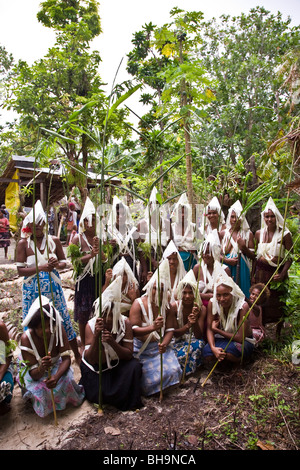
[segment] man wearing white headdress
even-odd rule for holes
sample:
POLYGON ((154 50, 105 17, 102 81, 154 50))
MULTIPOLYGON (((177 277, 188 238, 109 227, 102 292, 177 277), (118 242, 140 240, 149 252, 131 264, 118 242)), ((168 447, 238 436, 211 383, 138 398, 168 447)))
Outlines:
POLYGON ((174 331, 174 338, 172 343, 177 355, 178 360, 186 375, 193 374, 202 362, 202 349, 206 343, 204 342, 206 312, 199 295, 197 283, 193 270, 190 270, 186 275, 179 283, 177 291, 177 295, 178 299, 175 303, 176 315, 177 324, 174 331))
POLYGON ((39 199, 28 215, 24 218, 21 233, 21 238, 17 245, 16 256, 16 262, 19 276, 24 276, 22 291, 22 307, 23 319, 27 316, 29 310, 32 304, 39 294, 39 283, 41 294, 46 296, 50 301, 54 301, 55 308, 59 311, 62 318, 69 342, 74 353, 77 362, 80 362, 80 354, 78 348, 76 336, 68 310, 64 294, 58 269, 63 269, 66 265, 65 255, 60 241, 57 237, 49 235, 46 228, 47 222, 45 212, 39 199))
POLYGON ((218 233, 226 228, 224 214, 218 199, 215 195, 206 207, 204 212, 200 229, 200 232, 206 237, 212 230, 217 229, 218 233))
POLYGON ((99 282, 98 275, 99 233, 99 216, 93 203, 89 197, 87 197, 85 203, 80 219, 78 234, 73 238, 72 242, 69 246, 67 252, 71 259, 74 270, 73 276, 76 281, 75 287, 74 306, 74 320, 78 322, 81 342, 84 347, 85 341, 85 327, 92 313, 92 307, 94 302, 98 296, 99 286, 99 282))
MULTIPOLYGON (((213 295, 214 270, 215 262, 220 262, 221 246, 219 236, 216 228, 208 234, 208 235, 201 245, 199 253, 200 253, 200 261, 193 269, 194 274, 197 281, 201 299, 204 306, 207 307, 209 301, 213 295)), ((230 271, 228 267, 223 264, 222 266, 229 276, 230 275, 230 271)))
POLYGON ((121 313, 128 316, 130 308, 134 300, 140 296, 140 294, 138 282, 125 258, 123 257, 114 265, 113 269, 110 268, 106 270, 105 275, 105 282, 102 288, 102 293, 109 286, 111 282, 119 276, 121 276, 122 280, 121 295, 122 295, 121 306, 121 313))
POLYGON ((22 326, 27 328, 20 338, 21 362, 26 361, 28 367, 22 381, 20 376, 21 370, 17 376, 17 380, 23 392, 23 396, 24 400, 31 400, 34 410, 40 417, 44 417, 53 412, 53 404, 51 398, 51 390, 53 391, 55 406, 56 410, 64 410, 69 403, 74 406, 78 406, 83 402, 85 395, 83 387, 75 382, 73 371, 71 365, 71 353, 69 344, 60 314, 46 296, 42 296, 35 300, 29 310, 28 314, 23 321, 22 326), (42 314, 44 318, 45 331, 47 346, 46 352, 45 347, 42 324, 42 314), (51 372, 49 378, 48 374, 49 368, 51 372))
POLYGON ((242 359, 248 359, 251 355, 254 349, 255 340, 253 340, 249 318, 244 319, 248 312, 249 308, 248 304, 245 300, 244 294, 231 277, 227 275, 219 262, 216 262, 214 273, 214 293, 213 297, 209 302, 207 312, 207 342, 202 351, 203 358, 208 362, 214 360, 230 362, 237 364, 241 363, 242 359))
POLYGON ((147 283, 147 275, 149 271, 153 272, 157 267, 161 259, 161 254, 166 247, 170 239, 170 223, 165 214, 157 199, 158 192, 155 186, 151 192, 148 204, 145 209, 144 216, 138 223, 137 227, 138 237, 139 235, 138 242, 139 257, 141 262, 140 283, 141 288, 147 283), (149 248, 146 253, 142 252, 145 245, 149 248), (150 255, 151 257, 151 270, 150 267, 150 255), (160 233, 158 229, 160 223, 160 233))
POLYGON ((94 317, 90 319, 86 327, 86 344, 81 363, 81 378, 79 383, 83 385, 85 390, 87 399, 93 403, 99 403, 99 346, 101 334, 102 362, 101 387, 103 404, 110 404, 123 411, 139 408, 143 406, 141 399, 141 382, 142 368, 140 362, 133 357, 133 333, 131 325, 127 317, 121 314, 121 291, 122 279, 119 275, 103 292, 101 298, 101 315, 99 315, 100 305, 100 298, 96 300, 93 307, 94 311, 94 317))
POLYGON ((284 303, 282 299, 286 293, 286 289, 284 281, 288 278, 288 271, 293 261, 290 256, 279 269, 278 273, 274 275, 277 266, 283 259, 287 250, 292 250, 293 242, 290 231, 285 227, 284 220, 271 197, 270 197, 265 208, 261 214, 261 228, 256 232, 255 237, 257 245, 256 259, 253 264, 253 277, 255 283, 262 283, 266 284, 273 275, 272 282, 269 286, 270 294, 267 305, 263 309, 263 324, 277 322, 277 335, 279 336, 283 324, 284 308, 284 303), (276 289, 272 289, 273 282, 277 284, 276 289))
POLYGON ((196 230, 196 224, 192 220, 192 207, 189 203, 186 193, 183 193, 180 197, 173 210, 171 215, 172 223, 172 238, 184 263, 185 270, 188 271, 194 267, 196 263, 196 258, 195 256, 197 252, 196 244, 198 234, 196 230))
POLYGON ((142 392, 144 396, 149 396, 160 391, 161 373, 161 353, 163 356, 163 379, 162 388, 165 389, 180 382, 181 374, 181 369, 175 353, 173 349, 170 345, 173 335, 175 324, 175 311, 169 304, 169 300, 171 287, 168 260, 164 260, 159 266, 144 288, 146 294, 135 300, 130 310, 129 319, 132 325, 134 334, 134 354, 141 362, 143 366, 142 381, 142 392))
POLYGON ((168 260, 169 264, 170 275, 171 289, 171 299, 170 297, 171 302, 174 302, 176 298, 176 292, 178 284, 183 278, 186 274, 186 270, 185 270, 183 261, 176 247, 175 243, 171 240, 168 245, 163 254, 163 260, 168 260))
POLYGON ((254 238, 244 214, 242 213, 243 209, 240 201, 236 201, 229 209, 226 221, 226 229, 220 232, 221 245, 222 249, 222 255, 221 259, 229 268, 233 279, 238 284, 245 295, 248 298, 250 294, 251 260, 255 259, 254 246, 254 238))
POLYGON ((138 238, 138 234, 130 213, 129 207, 124 203, 115 195, 113 198, 113 202, 111 212, 108 219, 107 226, 107 236, 114 248, 112 259, 112 264, 114 264, 122 258, 120 257, 124 257, 137 277, 137 262, 138 260, 136 250, 136 241, 138 238))

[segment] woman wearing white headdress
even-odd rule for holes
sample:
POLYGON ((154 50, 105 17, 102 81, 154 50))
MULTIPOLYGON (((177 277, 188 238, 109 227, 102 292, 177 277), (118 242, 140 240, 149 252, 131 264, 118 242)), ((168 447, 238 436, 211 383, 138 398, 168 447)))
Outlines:
MULTIPOLYGON (((277 264, 283 259, 286 250, 291 250, 293 243, 291 233, 284 226, 284 220, 277 208, 272 198, 270 197, 265 208, 261 214, 261 228, 256 232, 255 237, 257 244, 257 248, 256 259, 253 265, 254 282, 257 283, 261 282, 266 284, 273 275, 277 268, 277 264)), ((284 314, 284 303, 281 298, 285 295, 285 286, 283 281, 287 279, 288 275, 288 271, 292 263, 291 258, 288 258, 276 274, 271 281, 277 284, 276 289, 272 289, 272 283, 269 285, 270 295, 267 305, 263 308, 263 323, 278 322, 277 327, 277 335, 279 335, 283 322, 281 320, 284 314)))
POLYGON ((215 195, 206 207, 204 213, 200 230, 204 234, 205 238, 212 230, 217 229, 218 233, 226 228, 224 214, 218 199, 215 195))
POLYGON ((51 398, 51 390, 53 390, 56 411, 65 409, 68 403, 74 406, 79 406, 83 402, 85 395, 83 387, 75 382, 72 368, 71 367, 71 351, 59 312, 54 307, 47 297, 42 296, 35 300, 22 324, 26 329, 20 339, 21 360, 26 361, 28 367, 22 381, 20 376, 21 370, 17 377, 18 382, 23 391, 23 398, 26 400, 30 399, 33 405, 34 410, 40 417, 44 417, 53 412, 53 404, 51 398), (41 314, 41 307, 43 312, 48 351, 45 351, 45 346, 43 332, 41 314), (49 368, 51 372, 50 379, 48 373, 49 368))
POLYGON ((195 253, 197 252, 196 247, 196 240, 197 236, 196 231, 196 224, 192 220, 192 206, 189 204, 186 193, 183 193, 174 208, 171 215, 172 223, 172 234, 173 240, 184 263, 185 270, 188 271, 194 267, 196 263, 195 253))
POLYGON ((136 276, 137 265, 136 267, 137 260, 135 241, 138 237, 137 231, 130 213, 129 207, 125 204, 116 196, 114 196, 111 212, 108 219, 107 228, 107 232, 110 242, 114 247, 114 252, 112 258, 113 265, 124 256, 136 276))
POLYGON ((202 351, 202 357, 208 362, 215 359, 219 361, 227 361, 233 363, 241 363, 242 358, 246 359, 250 357, 254 349, 255 340, 253 340, 249 318, 244 319, 248 312, 249 308, 248 304, 245 300, 244 294, 231 277, 227 275, 219 262, 216 262, 214 277, 214 293, 213 297, 209 302, 207 312, 207 342, 202 351))
POLYGON ((102 288, 102 293, 110 285, 111 281, 115 279, 119 276, 121 276, 122 280, 121 292, 122 296, 121 305, 121 313, 128 316, 130 308, 134 300, 140 296, 138 282, 125 258, 123 257, 114 265, 113 269, 110 268, 106 270, 105 275, 105 282, 102 288))
POLYGON ((250 293, 249 293, 251 277, 251 260, 255 259, 254 248, 254 238, 244 214, 242 213, 243 209, 240 201, 236 201, 229 209, 226 221, 226 229, 220 232, 221 245, 222 249, 222 255, 221 259, 229 268, 233 279, 238 284, 248 299, 250 293))
POLYGON ((181 376, 181 369, 175 353, 173 349, 170 345, 173 335, 175 324, 175 310, 169 304, 170 290, 171 290, 168 260, 164 260, 160 265, 144 288, 146 294, 135 300, 130 310, 129 319, 133 326, 134 338, 134 354, 141 362, 143 366, 142 371, 142 389, 143 395, 148 396, 160 391, 161 373, 161 368, 160 355, 163 354, 163 390, 175 384, 179 383, 181 376), (162 342, 159 341, 162 336, 162 342))
POLYGON ((65 329, 67 333, 68 340, 74 353, 77 362, 81 362, 75 333, 68 310, 62 287, 58 269, 63 269, 66 265, 65 255, 60 241, 57 237, 47 234, 46 227, 46 215, 44 211, 40 199, 35 204, 34 209, 24 218, 21 233, 21 238, 17 245, 16 256, 17 267, 19 276, 24 276, 22 291, 22 307, 23 319, 27 316, 29 310, 32 304, 39 294, 38 283, 40 284, 41 294, 46 296, 51 302, 54 298, 54 306, 60 313, 63 319, 65 329), (37 255, 37 267, 35 252, 37 255), (38 270, 39 282, 37 277, 38 270))
POLYGON ((92 307, 94 302, 98 296, 99 284, 99 280, 97 276, 98 270, 99 238, 99 218, 94 205, 88 196, 85 203, 79 222, 79 230, 77 235, 73 239, 71 244, 69 245, 67 253, 71 258, 74 270, 73 276, 76 281, 75 287, 74 306, 74 320, 78 322, 81 342, 84 347, 85 342, 85 327, 92 313, 92 307))
MULTIPOLYGON (((221 246, 219 237, 218 233, 215 228, 214 230, 210 232, 202 244, 200 250, 200 262, 193 269, 194 275, 197 280, 201 299, 204 306, 207 307, 209 301, 213 296, 214 271, 215 261, 220 262, 221 246)), ((221 265, 228 275, 230 275, 230 270, 225 264, 221 265)))
POLYGON ((110 404, 122 410, 136 409, 143 406, 141 399, 141 382, 142 368, 138 360, 133 357, 133 334, 131 325, 127 317, 121 314, 121 291, 122 279, 119 275, 103 292, 101 298, 101 315, 99 315, 100 302, 98 297, 93 306, 95 316, 88 323, 86 327, 86 344, 81 363, 81 378, 79 383, 83 385, 86 393, 86 398, 93 403, 98 403, 99 399, 99 338, 101 334, 102 354, 102 365, 101 384, 103 404, 110 404))
POLYGON ((180 282, 178 286, 177 293, 178 299, 175 304, 177 315, 177 324, 174 331, 174 338, 172 343, 177 355, 178 360, 183 371, 185 367, 185 374, 188 375, 195 372, 202 362, 202 350, 205 344, 204 338, 204 334, 206 311, 197 292, 197 282, 193 270, 190 270, 180 282))
POLYGON ((183 278, 186 274, 186 270, 185 270, 183 261, 176 247, 175 243, 171 240, 168 245, 163 254, 163 260, 168 260, 169 264, 170 275, 171 287, 171 302, 174 302, 176 298, 176 292, 178 284, 183 278))

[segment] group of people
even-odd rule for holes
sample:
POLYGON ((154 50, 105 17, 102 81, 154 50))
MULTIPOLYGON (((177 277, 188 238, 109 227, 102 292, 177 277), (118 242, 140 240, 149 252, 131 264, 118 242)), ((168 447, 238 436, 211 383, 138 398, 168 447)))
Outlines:
MULTIPOLYGON (((37 414, 42 417, 57 409, 63 409, 69 402, 78 407, 85 398, 93 403, 98 403, 100 393, 104 404, 110 404, 122 410, 136 409, 143 406, 142 399, 177 384, 187 375, 195 373, 200 366, 216 361, 238 364, 251 356, 256 347, 265 337, 265 323, 276 322, 280 328, 283 314, 280 284, 288 275, 291 259, 284 254, 292 250, 292 237, 271 197, 261 214, 261 228, 253 236, 239 200, 230 208, 226 220, 216 197, 211 200, 198 227, 192 221, 192 210, 184 193, 176 203, 170 217, 163 213, 157 201, 154 189, 142 218, 134 225, 128 206, 115 195, 110 214, 106 218, 98 212, 91 199, 87 196, 78 226, 78 231, 68 248, 67 254, 72 264, 75 282, 74 321, 78 324, 81 341, 77 338, 64 296, 59 271, 67 263, 60 240, 46 231, 47 217, 39 200, 24 220, 16 255, 18 274, 24 277, 22 307, 24 332, 21 337, 18 382, 26 399, 30 399, 37 414), (81 372, 79 384, 75 382, 71 362, 72 352, 81 372), (271 278, 278 285, 274 290, 268 285, 271 278)), ((11 357, 5 324, 0 324, 0 405, 8 406, 12 394, 13 382, 10 375, 11 357)))

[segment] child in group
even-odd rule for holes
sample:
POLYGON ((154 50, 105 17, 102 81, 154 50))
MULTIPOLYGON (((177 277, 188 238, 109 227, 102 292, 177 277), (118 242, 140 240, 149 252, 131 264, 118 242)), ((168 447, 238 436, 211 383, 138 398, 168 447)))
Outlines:
POLYGON ((250 324, 252 331, 253 338, 256 340, 256 347, 265 337, 265 330, 262 321, 262 312, 263 306, 267 301, 270 295, 269 289, 262 283, 253 284, 250 288, 250 296, 246 300, 249 306, 252 307, 249 316, 250 324), (254 306, 251 305, 258 299, 254 306))

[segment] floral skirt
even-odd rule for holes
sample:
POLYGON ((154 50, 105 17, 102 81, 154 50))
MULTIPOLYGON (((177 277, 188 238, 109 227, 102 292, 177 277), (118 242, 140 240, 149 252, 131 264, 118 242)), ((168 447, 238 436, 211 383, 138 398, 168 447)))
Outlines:
MULTIPOLYGON (((39 274, 39 278, 41 291, 41 295, 46 296, 52 302, 52 292, 53 290, 54 306, 59 312, 63 320, 63 323, 69 342, 77 337, 73 327, 62 288, 60 284, 51 278, 51 284, 49 278, 49 273, 41 271, 39 274)), ((35 299, 39 296, 37 276, 35 275, 31 278, 24 277, 22 292, 22 303, 23 319, 26 317, 31 306, 35 299)), ((53 272, 59 279, 59 273, 55 270, 53 272)))
MULTIPOLYGON (((32 379, 29 372, 27 371, 24 377, 25 385, 21 384, 19 374, 17 376, 17 380, 22 390, 24 400, 31 400, 34 410, 39 417, 45 417, 53 412, 53 406, 51 394, 51 390, 47 388, 44 380, 48 377, 47 372, 38 382, 32 379)), ((55 388, 53 388, 54 401, 56 410, 64 410, 69 403, 75 406, 81 405, 85 397, 85 394, 83 386, 76 383, 73 377, 73 369, 70 367, 66 372, 59 380, 55 388)), ((51 370, 51 374, 54 375, 57 371, 61 362, 61 357, 54 365, 51 370)))
POLYGON ((205 344, 204 340, 196 339, 193 335, 190 344, 190 348, 188 345, 190 339, 180 338, 173 341, 172 345, 177 355, 178 360, 183 371, 185 367, 185 374, 188 375, 194 373, 199 366, 201 365, 202 361, 202 350, 205 344), (188 358, 187 357, 188 347, 189 351, 188 358), (186 362, 186 367, 184 366, 186 362))

